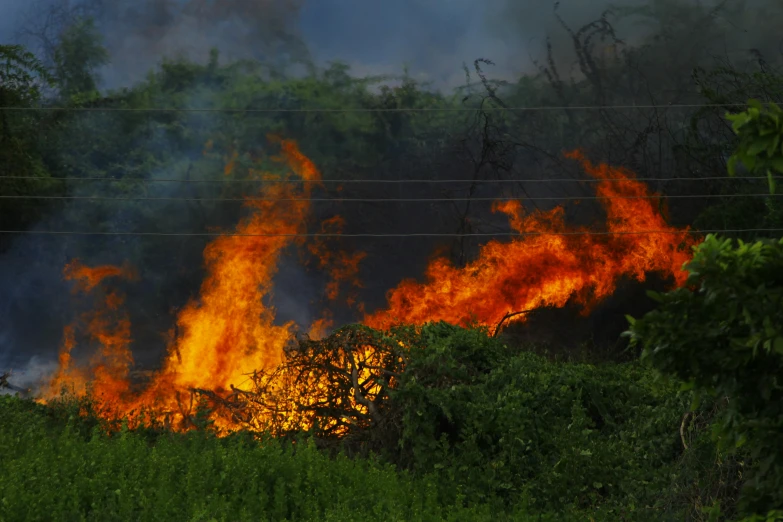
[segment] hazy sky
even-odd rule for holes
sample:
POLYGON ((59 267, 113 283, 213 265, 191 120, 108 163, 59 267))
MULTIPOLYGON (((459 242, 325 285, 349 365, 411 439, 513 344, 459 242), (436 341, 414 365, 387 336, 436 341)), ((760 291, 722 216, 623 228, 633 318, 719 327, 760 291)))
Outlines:
MULTIPOLYGON (((264 13, 272 3, 293 5, 289 30, 301 36, 318 64, 338 59, 348 62, 359 73, 399 73, 406 63, 414 76, 432 81, 438 86, 459 85, 464 79, 462 63, 471 64, 477 58, 491 58, 497 65, 493 70, 494 76, 511 78, 531 65, 530 54, 538 54, 542 47, 545 32, 554 25, 553 1, 505 0, 255 0, 256 12, 243 0, 225 0, 219 15, 211 14, 208 23, 194 18, 193 11, 204 12, 205 0, 112 0, 110 19, 103 26, 113 54, 113 63, 105 74, 111 84, 126 84, 139 79, 166 54, 181 52, 205 58, 210 46, 217 45, 229 56, 254 55, 263 37, 254 20, 269 19, 264 13), (203 6, 171 18, 162 17, 161 13, 184 4, 203 6), (138 17, 130 23, 129 11, 138 17)), ((35 4, 70 2, 73 6, 78 0, 1 0, 0 5, 0 41, 10 41, 30 16, 35 4)), ((582 0, 563 0, 559 10, 568 21, 576 24, 598 16, 603 6, 582 0)))

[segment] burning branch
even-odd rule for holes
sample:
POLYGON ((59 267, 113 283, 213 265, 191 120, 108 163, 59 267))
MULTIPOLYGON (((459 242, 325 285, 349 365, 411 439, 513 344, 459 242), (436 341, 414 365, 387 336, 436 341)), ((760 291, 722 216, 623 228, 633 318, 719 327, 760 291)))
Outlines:
POLYGON ((533 311, 531 308, 527 310, 520 311, 514 312, 510 312, 506 313, 504 317, 498 323, 493 334, 493 337, 496 337, 500 331, 501 327, 505 321, 519 315, 526 314, 533 311))
POLYGON ((395 385, 405 365, 404 349, 399 337, 374 331, 366 327, 354 325, 339 330, 326 339, 320 340, 299 339, 297 348, 287 349, 284 362, 272 371, 257 371, 248 376, 251 384, 249 389, 241 389, 232 385, 228 394, 205 389, 193 389, 195 393, 208 400, 216 415, 231 423, 252 431, 263 431, 285 436, 312 429, 317 439, 322 441, 342 439, 385 424, 388 395, 388 388, 395 385))
POLYGON ((348 352, 350 359, 351 375, 353 386, 353 395, 355 400, 366 407, 370 413, 374 421, 380 422, 381 418, 378 412, 376 405, 362 394, 358 374, 357 368, 354 357, 353 351, 352 350, 348 352))

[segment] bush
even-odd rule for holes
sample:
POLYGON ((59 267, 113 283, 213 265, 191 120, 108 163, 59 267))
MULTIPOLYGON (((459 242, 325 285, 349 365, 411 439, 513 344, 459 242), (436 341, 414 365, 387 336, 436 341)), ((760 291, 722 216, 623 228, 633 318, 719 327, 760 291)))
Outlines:
POLYGON ((402 414, 399 463, 421 475, 437 472, 441 477, 441 496, 481 503, 501 500, 508 504, 526 504, 538 510, 609 509, 616 515, 623 511, 636 521, 650 516, 659 521, 664 500, 659 493, 669 488, 682 448, 677 429, 689 399, 677 396, 677 383, 654 383, 653 373, 635 364, 608 364, 597 367, 588 364, 554 363, 534 354, 514 352, 484 331, 463 329, 442 323, 424 326, 421 345, 411 349, 409 364, 391 398, 402 414))
POLYGON ((633 343, 643 345, 642 357, 663 374, 676 377, 686 383, 683 387, 695 390, 695 401, 721 399, 725 405, 714 428, 714 437, 725 450, 746 452, 750 459, 745 474, 747 479, 740 500, 740 511, 745 514, 762 513, 783 506, 783 391, 783 307, 783 241, 761 241, 749 244, 709 236, 696 250, 694 259, 685 266, 690 273, 686 287, 664 294, 652 294, 660 303, 659 308, 632 323, 629 333, 633 343))

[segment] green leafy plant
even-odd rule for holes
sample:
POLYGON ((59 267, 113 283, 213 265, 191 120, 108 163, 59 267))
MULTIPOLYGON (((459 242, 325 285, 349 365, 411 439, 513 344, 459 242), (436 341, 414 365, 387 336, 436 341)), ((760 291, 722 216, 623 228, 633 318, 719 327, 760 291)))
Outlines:
POLYGON ((749 107, 746 111, 735 114, 726 114, 726 118, 732 121, 732 128, 739 138, 736 152, 730 158, 728 162, 728 170, 730 175, 735 176, 737 164, 741 163, 751 172, 764 172, 768 178, 770 193, 774 194, 776 186, 775 175, 783 174, 783 112, 777 104, 771 103, 765 108, 758 100, 752 99, 748 102, 749 107))
POLYGON ((719 239, 711 234, 696 250, 694 258, 686 267, 690 274, 685 287, 665 294, 651 294, 661 305, 637 321, 630 318, 631 328, 627 333, 633 345, 643 345, 642 359, 664 374, 673 376, 684 382, 683 388, 695 391, 694 407, 701 401, 710 400, 723 402, 722 412, 714 426, 713 436, 722 448, 748 457, 740 506, 748 515, 783 505, 783 449, 780 444, 783 427, 783 386, 780 381, 783 365, 783 241, 764 240, 751 244, 719 239))

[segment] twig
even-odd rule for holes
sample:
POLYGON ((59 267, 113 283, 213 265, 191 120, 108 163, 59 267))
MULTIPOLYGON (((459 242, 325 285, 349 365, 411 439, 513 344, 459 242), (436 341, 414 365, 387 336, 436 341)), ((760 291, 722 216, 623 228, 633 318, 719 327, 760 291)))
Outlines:
POLYGON ((692 416, 692 412, 686 412, 682 420, 680 428, 680 432, 681 440, 685 450, 689 449, 685 439, 685 431, 688 419, 692 416))
POLYGON ((353 350, 349 350, 348 353, 350 357, 351 373, 354 396, 355 400, 361 404, 367 407, 372 417, 376 422, 380 422, 381 418, 377 410, 376 405, 361 394, 358 379, 358 373, 353 354, 353 350))
POLYGON ((391 371, 378 366, 371 365, 361 362, 359 364, 359 369, 367 368, 373 370, 379 371, 387 375, 400 378, 402 374, 397 372, 391 371))
POLYGON ((507 320, 518 315, 525 314, 534 310, 532 308, 527 310, 520 311, 514 312, 508 312, 499 322, 496 327, 492 337, 496 337, 500 330, 502 325, 507 320))

